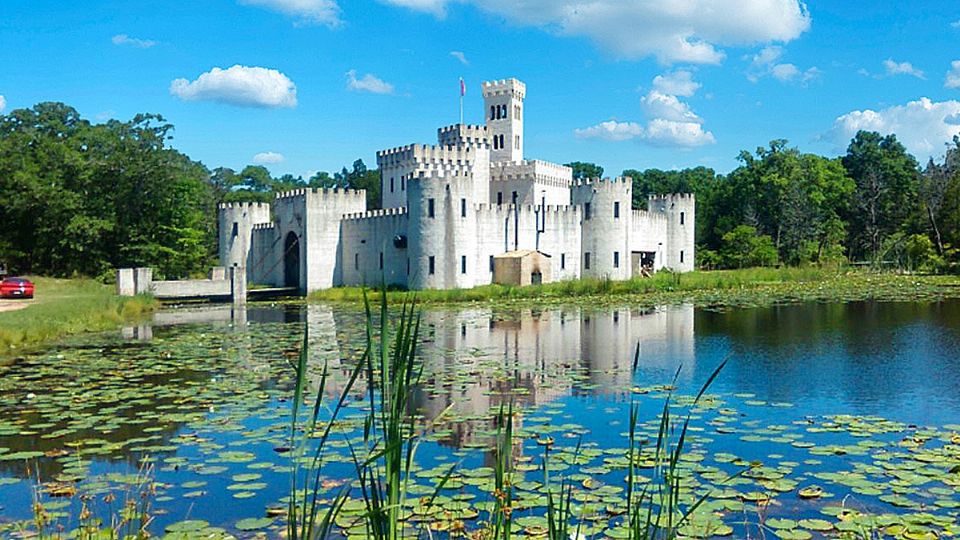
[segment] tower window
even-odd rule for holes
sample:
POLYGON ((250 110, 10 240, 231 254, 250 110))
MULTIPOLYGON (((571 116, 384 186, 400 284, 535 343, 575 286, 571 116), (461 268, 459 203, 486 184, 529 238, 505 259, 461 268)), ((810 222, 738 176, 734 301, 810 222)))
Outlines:
POLYGON ((390 180, 390 192, 393 193, 394 191, 395 186, 393 177, 391 177, 390 180))
POLYGON ((490 119, 492 120, 496 119, 496 107, 492 105, 491 104, 490 111, 490 119))
POLYGON ((515 149, 519 150, 520 148, 520 137, 521 136, 517 135, 515 137, 515 149))
POLYGON ((586 220, 590 220, 591 218, 591 203, 588 202, 584 204, 584 219, 586 220))
POLYGON ((358 270, 359 268, 359 253, 355 253, 355 270, 358 270))
POLYGON ((461 198, 461 217, 466 217, 467 213, 467 202, 465 198, 461 198))
POLYGON ((497 195, 497 203, 498 205, 502 205, 503 203, 503 192, 498 192, 497 195))
POLYGON ((684 225, 685 221, 685 212, 680 212, 680 224, 683 225, 684 225))
POLYGON ((614 202, 614 217, 615 219, 620 217, 620 203, 621 202, 618 201, 614 202))
POLYGON ((590 252, 586 252, 584 255, 584 268, 587 270, 591 269, 590 268, 590 260, 591 256, 590 252))
POLYGON ((433 218, 435 217, 435 199, 431 198, 429 199, 428 200, 428 217, 433 218))
POLYGON ((231 233, 234 237, 238 236, 238 222, 234 222, 232 226, 232 233, 231 233))
POLYGON ((435 257, 433 256, 429 256, 428 261, 428 273, 431 275, 435 274, 435 257))
POLYGON ((380 252, 379 255, 379 269, 382 270, 383 270, 384 266, 384 257, 383 252, 380 252))
POLYGON ((563 270, 565 269, 565 253, 561 253, 560 266, 562 271, 563 270))
POLYGON ((467 258, 464 254, 464 256, 461 256, 461 274, 466 274, 467 270, 467 258))
POLYGON ((521 110, 519 105, 515 105, 514 108, 514 119, 516 120, 520 120, 520 110, 521 110))
POLYGON ((518 204, 518 193, 517 191, 513 191, 512 194, 511 204, 515 204, 514 205, 518 204))
POLYGON ((405 190, 405 177, 402 176, 401 179, 401 191, 405 190))
POLYGON ((491 255, 489 257, 489 270, 491 273, 494 272, 494 257, 495 256, 491 255))
POLYGON ((505 147, 504 140, 504 136, 505 135, 501 134, 499 136, 499 144, 501 149, 505 147))
POLYGON ((684 252, 685 251, 681 250, 679 260, 680 258, 680 263, 684 263, 684 252))
POLYGON ((613 264, 614 268, 619 268, 619 260, 620 260, 618 251, 613 252, 613 264))

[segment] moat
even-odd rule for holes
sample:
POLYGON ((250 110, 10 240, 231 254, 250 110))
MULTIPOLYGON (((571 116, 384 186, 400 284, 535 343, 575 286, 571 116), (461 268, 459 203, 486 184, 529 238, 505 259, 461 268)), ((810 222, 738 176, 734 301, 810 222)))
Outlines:
MULTIPOLYGON (((818 304, 722 311, 677 307, 648 310, 574 307, 550 310, 481 308, 429 309, 423 313, 421 358, 426 369, 413 399, 424 421, 436 424, 417 455, 416 489, 431 487, 446 464, 456 464, 458 472, 440 502, 474 520, 483 520, 492 416, 501 403, 517 404, 524 481, 516 486, 524 503, 517 512, 533 526, 546 511, 542 493, 544 438, 559 457, 581 443, 581 457, 551 464, 550 473, 601 486, 577 491, 576 504, 588 538, 619 538, 618 515, 604 511, 622 501, 625 437, 631 400, 640 403, 646 431, 653 428, 676 372, 678 412, 724 359, 729 362, 693 414, 689 446, 683 460, 697 492, 710 493, 709 517, 718 533, 756 537, 762 521, 768 536, 803 538, 835 535, 865 522, 848 519, 850 511, 869 516, 871 528, 913 535, 957 533, 960 487, 960 300, 937 303, 874 303, 818 304), (720 479, 749 465, 748 472, 728 483, 720 479), (800 496, 800 489, 821 487, 816 497, 800 496)), ((96 497, 129 486, 146 460, 156 481, 154 534, 185 520, 199 520, 243 538, 254 533, 235 528, 243 518, 260 518, 286 496, 290 483, 287 444, 293 363, 306 323, 311 343, 311 367, 328 364, 333 375, 326 394, 336 396, 363 344, 364 318, 360 309, 322 305, 252 305, 241 311, 220 307, 160 312, 153 324, 74 339, 0 367, 0 537, 14 536, 19 522, 31 520, 36 484, 77 486, 75 497, 41 496, 46 508, 69 530, 85 493, 96 497)), ((350 477, 348 442, 358 434, 365 388, 361 380, 344 414, 324 475, 335 485, 350 477)), ((255 527, 273 538, 283 523, 279 517, 255 527)))

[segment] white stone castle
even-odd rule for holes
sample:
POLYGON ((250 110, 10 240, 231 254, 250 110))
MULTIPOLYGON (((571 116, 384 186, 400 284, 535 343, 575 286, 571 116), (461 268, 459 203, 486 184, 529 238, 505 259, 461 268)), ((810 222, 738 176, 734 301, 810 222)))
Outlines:
POLYGON ((297 288, 303 293, 338 286, 391 285, 415 289, 467 288, 497 282, 523 284, 593 277, 622 280, 666 268, 678 271, 693 271, 695 199, 690 193, 649 197, 649 211, 633 209, 630 178, 575 180, 569 167, 523 157, 525 84, 515 78, 482 83, 486 125, 455 125, 438 129, 438 145, 415 144, 377 152, 384 209, 367 211, 365 191, 342 189, 301 189, 276 195, 275 203, 227 203, 219 206, 220 258, 222 266, 245 266, 250 283, 297 288))

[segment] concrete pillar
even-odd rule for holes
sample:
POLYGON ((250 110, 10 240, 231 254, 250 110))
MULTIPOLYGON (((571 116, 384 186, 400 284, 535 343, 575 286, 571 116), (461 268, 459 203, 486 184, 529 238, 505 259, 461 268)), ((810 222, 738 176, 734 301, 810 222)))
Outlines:
POLYGON ((143 267, 134 269, 134 282, 135 294, 146 294, 152 292, 152 268, 141 268, 143 267))
POLYGON ((231 293, 232 301, 234 305, 242 305, 246 304, 247 298, 247 292, 246 271, 245 267, 235 266, 230 267, 231 293))
POLYGON ((116 270, 116 278, 117 294, 120 296, 134 296, 136 293, 136 285, 134 279, 134 270, 131 268, 121 268, 116 270))
POLYGON ((227 274, 226 268, 222 266, 216 266, 211 268, 209 275, 209 279, 214 280, 224 280, 228 279, 227 274))

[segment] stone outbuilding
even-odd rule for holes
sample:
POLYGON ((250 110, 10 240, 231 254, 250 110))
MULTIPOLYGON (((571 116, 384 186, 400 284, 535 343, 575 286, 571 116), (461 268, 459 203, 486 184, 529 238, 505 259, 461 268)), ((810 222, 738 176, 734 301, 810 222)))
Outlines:
POLYGON ((522 286, 534 284, 548 283, 552 281, 550 256, 542 252, 531 250, 517 250, 494 256, 494 265, 493 282, 502 285, 517 285, 522 286))

